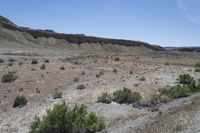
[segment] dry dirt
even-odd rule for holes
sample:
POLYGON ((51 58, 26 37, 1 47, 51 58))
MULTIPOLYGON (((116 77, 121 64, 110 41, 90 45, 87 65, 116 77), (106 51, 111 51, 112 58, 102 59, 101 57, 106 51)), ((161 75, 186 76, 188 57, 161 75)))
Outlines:
POLYGON ((168 85, 171 86, 177 83, 176 79, 180 73, 187 73, 196 78, 200 78, 200 74, 195 72, 193 66, 200 58, 200 53, 155 52, 147 52, 146 54, 136 53, 129 54, 109 53, 103 53, 89 54, 82 52, 65 51, 61 49, 31 48, 33 49, 18 49, 10 47, 6 48, 1 45, 0 54, 0 58, 5 60, 5 62, 0 64, 0 77, 2 77, 5 73, 15 71, 18 76, 16 81, 12 83, 4 83, 0 82, 0 133, 27 133, 30 125, 30 123, 35 115, 45 115, 46 109, 53 107, 54 104, 59 103, 63 100, 71 106, 75 104, 85 104, 88 108, 88 110, 96 113, 104 118, 106 122, 106 132, 123 133, 137 131, 134 129, 137 129, 152 117, 153 119, 157 114, 149 111, 145 108, 143 109, 133 108, 132 105, 118 104, 114 103, 110 104, 97 103, 96 101, 98 96, 103 92, 111 93, 124 87, 130 88, 134 91, 140 92, 144 101, 149 100, 153 94, 157 93, 157 90, 168 85), (12 104, 16 96, 20 95, 23 95, 27 97, 28 101, 27 105, 21 108, 13 108, 12 104), (56 88, 63 93, 63 97, 60 99, 53 99, 53 94, 56 88), (83 90, 75 89, 80 84, 84 84, 87 88, 83 90), (10 57, 16 60, 13 64, 13 66, 8 66, 10 57), (40 63, 33 65, 31 64, 32 59, 36 59, 40 63), (103 75, 96 77, 98 72, 103 71, 103 75), (40 69, 42 64, 46 64, 46 69, 40 69), (75 76, 81 79, 77 82, 74 81, 75 76), (145 77, 146 81, 140 81, 140 77, 145 77), (65 70, 60 70, 61 65, 65 67, 65 70), (120 57, 119 61, 115 61, 115 57, 120 57), (47 58, 50 62, 48 63, 43 63, 47 58), (117 73, 113 73, 113 69, 117 69, 117 73), (23 65, 19 66, 19 62, 23 62, 23 65), (132 70, 134 74, 129 74, 130 70, 132 70), (168 61, 169 65, 165 65, 168 61), (86 74, 82 74, 83 70, 86 74), (149 114, 153 115, 150 118, 149 114))

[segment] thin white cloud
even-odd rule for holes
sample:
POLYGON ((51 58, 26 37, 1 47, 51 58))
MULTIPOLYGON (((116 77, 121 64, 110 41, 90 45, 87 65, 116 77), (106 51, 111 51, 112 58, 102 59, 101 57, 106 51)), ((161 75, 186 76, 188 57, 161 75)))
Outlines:
POLYGON ((194 23, 199 24, 200 24, 200 15, 196 15, 191 12, 193 11, 190 11, 190 10, 184 1, 185 0, 177 0, 177 7, 182 10, 188 20, 194 23))
POLYGON ((177 0, 177 4, 178 8, 179 8, 183 11, 186 12, 187 11, 187 7, 185 5, 182 0, 177 0))

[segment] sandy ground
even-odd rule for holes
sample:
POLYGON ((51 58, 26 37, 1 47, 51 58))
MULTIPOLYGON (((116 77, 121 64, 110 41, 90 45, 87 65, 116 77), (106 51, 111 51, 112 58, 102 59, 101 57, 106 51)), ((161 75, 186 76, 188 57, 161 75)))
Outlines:
POLYGON ((35 49, 19 51, 15 49, 4 49, 6 48, 0 50, 0 58, 5 60, 5 62, 0 64, 0 77, 2 77, 5 73, 15 71, 18 76, 17 80, 12 83, 4 83, 0 82, 0 133, 27 133, 30 125, 30 123, 35 115, 45 115, 45 110, 53 106, 54 104, 59 103, 63 100, 71 106, 75 104, 85 104, 88 108, 88 110, 96 113, 104 118, 106 122, 106 130, 109 132, 118 133, 132 132, 141 125, 142 122, 148 118, 149 114, 156 115, 151 113, 147 108, 143 109, 133 108, 132 105, 120 105, 115 103, 109 104, 97 103, 96 101, 98 96, 103 92, 111 93, 124 87, 126 87, 134 91, 140 92, 144 101, 149 100, 154 93, 160 88, 177 84, 176 78, 183 73, 187 73, 196 78, 200 78, 200 74, 195 72, 194 71, 193 64, 199 61, 200 53, 195 53, 191 54, 185 53, 175 53, 157 52, 149 54, 139 54, 135 53, 131 54, 101 53, 96 54, 76 53, 65 51, 52 49, 52 50, 35 49), (29 104, 21 108, 13 108, 12 104, 16 96, 20 95, 23 95, 27 97, 29 104), (53 99, 53 94, 56 88, 63 93, 63 97, 60 99, 53 99), (84 84, 87 88, 83 90, 75 89, 80 84, 84 84), (10 58, 14 58, 13 66, 8 66, 9 60, 10 58), (31 64, 32 59, 37 59, 39 63, 35 65, 31 64), (42 70, 40 68, 42 64, 46 64, 46 69, 42 70), (104 73, 99 77, 95 76, 101 71, 104 73), (74 81, 75 76, 81 79, 77 82, 74 81), (145 77, 146 81, 140 81, 140 77, 145 77), (65 67, 65 70, 60 70, 61 65, 65 67), (115 57, 120 57, 119 61, 115 61, 115 57), (43 63, 47 58, 50 62, 48 63, 43 63), (113 73, 113 69, 117 69, 117 73, 113 73), (23 65, 19 66, 19 62, 23 62, 23 65), (131 69, 134 74, 129 74, 131 69), (168 61, 169 65, 165 65, 168 61), (86 74, 82 74, 83 70, 86 74))

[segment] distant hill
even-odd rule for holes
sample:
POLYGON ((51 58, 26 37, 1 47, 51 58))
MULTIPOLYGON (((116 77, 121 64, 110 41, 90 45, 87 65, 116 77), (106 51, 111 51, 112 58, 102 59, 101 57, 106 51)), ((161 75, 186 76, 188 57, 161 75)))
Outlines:
POLYGON ((194 47, 190 46, 192 47, 164 47, 165 50, 172 51, 178 51, 191 52, 200 52, 200 45, 199 47, 197 46, 198 47, 194 47))
POLYGON ((159 46, 151 45, 145 42, 128 40, 120 39, 115 39, 103 38, 91 36, 86 36, 83 34, 70 34, 56 33, 55 31, 47 29, 45 30, 37 29, 33 29, 25 27, 21 27, 12 22, 8 19, 2 16, 0 16, 0 26, 7 29, 15 31, 25 32, 29 34, 35 38, 36 39, 42 37, 48 38, 63 39, 69 42, 70 43, 80 44, 87 43, 99 43, 103 45, 104 44, 112 44, 125 46, 129 47, 130 46, 142 46, 152 50, 160 51, 164 50, 163 48, 159 46))

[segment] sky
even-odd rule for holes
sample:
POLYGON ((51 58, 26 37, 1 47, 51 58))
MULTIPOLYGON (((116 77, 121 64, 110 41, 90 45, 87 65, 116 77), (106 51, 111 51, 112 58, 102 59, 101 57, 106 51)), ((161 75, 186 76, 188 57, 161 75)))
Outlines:
POLYGON ((82 34, 101 37, 122 39, 137 40, 146 42, 157 45, 166 46, 200 46, 200 0, 0 0, 0 15, 1 15, 9 19, 18 25, 38 29, 51 29, 57 32, 77 34, 82 34))

